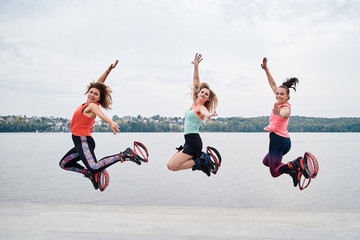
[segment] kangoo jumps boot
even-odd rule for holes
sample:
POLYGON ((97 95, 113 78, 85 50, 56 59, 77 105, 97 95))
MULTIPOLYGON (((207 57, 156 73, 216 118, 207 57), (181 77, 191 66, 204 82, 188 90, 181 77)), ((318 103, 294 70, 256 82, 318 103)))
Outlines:
POLYGON ((301 173, 297 170, 291 170, 287 173, 292 177, 293 181, 293 184, 295 188, 298 184, 299 184, 300 180, 301 173))
POLYGON ((89 178, 92 183, 95 190, 99 189, 98 188, 98 184, 95 174, 94 174, 89 171, 85 169, 84 170, 84 177, 89 178))
POLYGON ((305 160, 301 157, 296 158, 298 159, 288 162, 287 165, 289 166, 290 170, 296 170, 300 171, 303 176, 307 179, 310 178, 311 174, 309 168, 307 164, 307 161, 303 161, 305 160))
POLYGON ((214 165, 212 161, 211 162, 203 151, 200 156, 201 157, 197 157, 199 158, 194 159, 195 164, 192 169, 193 171, 198 170, 199 170, 203 171, 206 175, 210 177, 211 173, 214 169, 214 165))
POLYGON ((138 156, 136 152, 132 149, 131 148, 127 148, 125 151, 120 153, 119 156, 121 157, 122 161, 126 161, 127 160, 135 162, 136 164, 141 165, 141 160, 136 156, 138 156))

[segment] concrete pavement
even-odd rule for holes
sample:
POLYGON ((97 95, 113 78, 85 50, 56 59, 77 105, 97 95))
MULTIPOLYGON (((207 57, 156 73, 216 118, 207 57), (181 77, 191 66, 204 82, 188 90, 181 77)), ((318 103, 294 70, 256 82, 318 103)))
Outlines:
POLYGON ((0 203, 0 239, 79 239, 143 239, 147 240, 178 239, 277 239, 360 239, 360 211, 354 212, 298 212, 280 211, 269 209, 206 208, 192 207, 120 206, 77 204, 44 204, 28 203, 22 204, 0 203))

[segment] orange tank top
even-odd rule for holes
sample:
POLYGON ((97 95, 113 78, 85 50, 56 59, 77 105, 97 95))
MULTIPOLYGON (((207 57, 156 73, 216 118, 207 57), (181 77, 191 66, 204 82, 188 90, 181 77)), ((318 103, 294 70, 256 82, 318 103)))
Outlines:
MULTIPOLYGON (((287 128, 289 120, 289 117, 288 119, 280 118, 282 117, 275 115, 272 111, 270 115, 269 122, 270 122, 268 126, 263 129, 270 132, 273 132, 278 135, 286 138, 290 138, 287 128)), ((284 104, 279 106, 281 107, 279 108, 288 107, 291 109, 291 105, 289 104, 284 104)))
MULTIPOLYGON (((91 136, 91 134, 95 120, 96 117, 92 118, 87 117, 83 114, 83 110, 90 104, 81 104, 75 111, 72 118, 70 126, 71 131, 73 135, 78 136, 91 136)), ((99 106, 99 103, 95 103, 98 104, 99 106)))

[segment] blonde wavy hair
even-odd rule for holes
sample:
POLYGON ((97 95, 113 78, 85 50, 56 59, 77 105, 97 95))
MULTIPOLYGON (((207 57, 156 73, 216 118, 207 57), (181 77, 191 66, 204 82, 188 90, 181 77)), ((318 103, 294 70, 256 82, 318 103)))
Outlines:
POLYGON ((207 108, 210 113, 214 113, 218 104, 218 99, 215 93, 210 88, 208 83, 202 82, 203 83, 194 84, 192 88, 193 92, 193 101, 196 102, 198 93, 204 88, 208 89, 210 92, 209 100, 206 102, 205 102, 204 106, 207 108))
POLYGON ((95 88, 99 90, 100 94, 100 100, 98 101, 101 106, 105 109, 107 110, 111 109, 112 101, 113 103, 111 95, 112 91, 110 87, 101 82, 91 82, 87 87, 87 92, 86 90, 85 95, 89 92, 91 88, 95 88))

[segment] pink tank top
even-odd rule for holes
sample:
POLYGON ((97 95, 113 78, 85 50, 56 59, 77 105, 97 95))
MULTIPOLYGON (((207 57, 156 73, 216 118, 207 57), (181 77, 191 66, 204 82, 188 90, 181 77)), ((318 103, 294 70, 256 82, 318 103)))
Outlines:
MULTIPOLYGON (((273 132, 278 135, 286 138, 290 138, 287 128, 289 120, 289 117, 288 119, 280 118, 282 117, 275 115, 272 111, 270 115, 269 122, 270 122, 268 126, 263 129, 270 132, 273 132)), ((291 109, 291 105, 289 104, 284 104, 279 106, 281 107, 279 108, 288 107, 291 109)))

